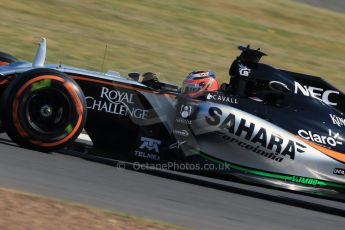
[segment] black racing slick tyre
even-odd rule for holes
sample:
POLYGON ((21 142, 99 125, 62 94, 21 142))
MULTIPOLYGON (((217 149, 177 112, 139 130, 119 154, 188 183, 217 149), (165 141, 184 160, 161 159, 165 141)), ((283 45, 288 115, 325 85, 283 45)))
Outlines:
POLYGON ((0 53, 0 66, 6 65, 13 62, 18 61, 17 58, 7 53, 1 52, 0 53))
POLYGON ((35 69, 26 72, 14 79, 6 89, 1 99, 1 106, 3 125, 6 132, 12 140, 22 147, 48 152, 60 149, 72 142, 79 136, 85 124, 87 113, 85 97, 81 89, 75 81, 63 73, 50 69, 35 69))
MULTIPOLYGON (((0 66, 3 66, 11 63, 17 61, 17 58, 7 53, 1 52, 0 53, 0 66)), ((0 133, 3 133, 4 132, 2 124, 2 122, 0 119, 0 133)), ((0 88, 0 95, 1 97, 1 92, 2 92, 0 88)), ((1 87, 1 83, 2 83, 0 79, 0 85, 1 87)))

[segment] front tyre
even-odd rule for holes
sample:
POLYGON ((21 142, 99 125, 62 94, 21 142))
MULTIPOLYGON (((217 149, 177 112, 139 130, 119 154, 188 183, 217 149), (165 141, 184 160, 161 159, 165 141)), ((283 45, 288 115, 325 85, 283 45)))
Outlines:
MULTIPOLYGON (((2 66, 10 64, 10 63, 18 61, 17 58, 9 54, 4 52, 0 52, 0 66, 2 66)), ((0 119, 0 133, 3 133, 4 132, 2 124, 2 122, 0 119)), ((1 84, 1 79, 0 81, 0 86, 1 84)), ((0 97, 1 95, 1 90, 0 92, 0 97)))
POLYGON ((9 137, 19 145, 23 147, 43 151, 54 151, 62 148, 76 139, 83 129, 86 119, 87 111, 85 97, 82 91, 76 82, 63 73, 49 69, 35 69, 26 72, 14 79, 6 89, 1 100, 1 111, 4 113, 2 119, 4 128, 9 137))

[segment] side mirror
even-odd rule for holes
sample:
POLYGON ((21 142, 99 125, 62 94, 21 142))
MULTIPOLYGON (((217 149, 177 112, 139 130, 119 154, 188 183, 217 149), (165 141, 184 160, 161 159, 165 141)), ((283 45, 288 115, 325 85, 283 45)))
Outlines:
POLYGON ((139 79, 139 78, 141 74, 138 72, 130 72, 132 73, 128 73, 128 76, 135 81, 137 81, 138 83, 139 79))
POLYGON ((274 90, 272 91, 281 92, 291 92, 291 91, 287 86, 287 85, 281 82, 277 81, 270 81, 269 84, 270 89, 274 90))

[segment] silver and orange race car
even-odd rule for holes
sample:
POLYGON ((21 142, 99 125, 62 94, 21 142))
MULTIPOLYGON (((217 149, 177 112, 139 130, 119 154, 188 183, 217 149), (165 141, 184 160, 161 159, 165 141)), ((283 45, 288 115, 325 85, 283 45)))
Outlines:
POLYGON ((138 81, 138 75, 132 73, 125 77, 114 71, 102 73, 53 64, 45 64, 46 40, 42 38, 33 62, 19 61, 14 57, 5 53, 0 53, 0 63, 1 129, 7 133, 10 138, 20 146, 43 151, 55 151, 73 143, 82 131, 86 131, 93 143, 93 148, 102 150, 107 158, 156 163, 169 162, 187 163, 199 172, 208 171, 209 175, 234 178, 247 182, 321 195, 337 199, 345 199, 345 117, 345 97, 343 93, 320 78, 279 69, 259 62, 264 53, 249 47, 240 47, 242 53, 232 64, 230 69, 232 74, 255 88, 255 92, 250 95, 236 93, 232 85, 227 84, 218 91, 205 92, 197 97, 190 97, 179 92, 177 86, 161 82, 157 90, 138 81))

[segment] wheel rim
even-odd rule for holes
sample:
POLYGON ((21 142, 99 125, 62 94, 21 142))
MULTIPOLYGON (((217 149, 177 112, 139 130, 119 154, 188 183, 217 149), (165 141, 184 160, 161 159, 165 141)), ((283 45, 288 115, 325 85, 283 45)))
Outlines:
POLYGON ((29 127, 39 133, 48 134, 52 134, 59 133, 66 128, 69 122, 69 117, 70 105, 68 99, 62 91, 50 89, 48 90, 41 90, 30 95, 27 100, 26 107, 26 116, 28 123, 29 127))

